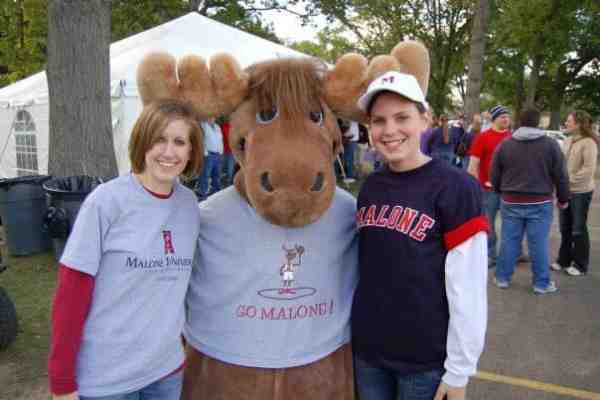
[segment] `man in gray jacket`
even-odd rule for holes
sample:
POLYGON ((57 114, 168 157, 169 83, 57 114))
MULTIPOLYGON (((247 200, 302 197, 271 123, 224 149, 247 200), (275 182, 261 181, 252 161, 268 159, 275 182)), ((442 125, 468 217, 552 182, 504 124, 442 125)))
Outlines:
POLYGON ((540 118, 540 112, 534 109, 524 110, 520 120, 521 128, 514 132, 511 138, 502 142, 495 151, 491 167, 490 178, 493 189, 501 194, 501 213, 502 227, 500 251, 496 272, 495 281, 496 286, 505 289, 509 287, 520 250, 523 237, 526 233, 530 255, 532 259, 533 289, 534 293, 541 294, 556 292, 557 288, 554 282, 550 280, 550 268, 549 239, 553 213, 553 194, 555 190, 559 208, 567 207, 569 196, 569 183, 563 154, 556 140, 546 136, 544 131, 537 129, 540 118))

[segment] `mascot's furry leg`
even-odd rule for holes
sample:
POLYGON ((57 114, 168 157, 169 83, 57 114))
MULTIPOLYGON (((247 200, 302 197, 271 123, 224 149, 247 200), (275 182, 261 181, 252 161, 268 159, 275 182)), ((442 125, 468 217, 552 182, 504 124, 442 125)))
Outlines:
POLYGON ((204 355, 188 345, 186 349, 187 357, 184 378, 182 400, 350 400, 354 399, 352 356, 351 346, 347 344, 325 358, 311 364, 298 367, 279 369, 257 368, 244 367, 225 363, 204 355))

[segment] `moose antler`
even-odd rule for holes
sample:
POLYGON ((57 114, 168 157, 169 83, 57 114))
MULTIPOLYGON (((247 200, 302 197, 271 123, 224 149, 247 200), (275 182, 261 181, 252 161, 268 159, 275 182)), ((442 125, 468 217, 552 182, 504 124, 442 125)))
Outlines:
POLYGON ((201 119, 205 119, 231 113, 241 102, 246 97, 248 90, 248 76, 240 67, 236 60, 228 54, 220 54, 213 56, 210 62, 210 71, 203 57, 191 55, 185 56, 177 63, 173 56, 165 52, 151 53, 144 57, 137 70, 138 89, 144 105, 163 99, 177 99, 189 101, 196 111, 201 119))
POLYGON ((430 63, 428 51, 424 45, 416 41, 405 41, 396 45, 389 55, 382 55, 374 57, 367 67, 367 61, 363 56, 356 54, 347 54, 341 57, 336 64, 335 68, 328 73, 325 78, 325 99, 330 108, 337 114, 356 121, 365 121, 366 114, 357 107, 357 102, 360 96, 364 93, 371 82, 386 72, 393 70, 415 76, 424 94, 427 93, 430 69, 430 63))
POLYGON ((366 89, 368 84, 367 79, 367 59, 359 54, 350 53, 343 56, 338 60, 333 70, 329 71, 326 75, 324 81, 324 93, 325 101, 335 114, 357 121, 364 121, 366 117, 365 113, 358 109, 356 103, 358 99, 366 89))

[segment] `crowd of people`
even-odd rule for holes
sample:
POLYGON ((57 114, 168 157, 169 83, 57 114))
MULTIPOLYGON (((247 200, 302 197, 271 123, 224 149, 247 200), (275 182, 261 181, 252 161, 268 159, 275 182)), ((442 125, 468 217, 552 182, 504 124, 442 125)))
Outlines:
MULTIPOLYGON (((495 265, 495 286, 508 289, 525 234, 532 262, 532 291, 541 295, 558 290, 550 275, 550 266, 573 276, 585 275, 589 268, 589 242, 587 223, 598 153, 589 115, 580 111, 570 113, 565 126, 569 137, 563 148, 539 129, 540 112, 527 109, 519 118, 520 128, 512 132, 509 110, 499 105, 489 110, 489 128, 485 116, 477 116, 466 130, 461 118, 451 124, 447 115, 440 115, 439 125, 430 126, 430 110, 415 77, 391 71, 374 81, 357 103, 368 116, 370 133, 354 122, 343 127, 345 178, 354 180, 356 144, 365 139, 382 162, 361 186, 356 207, 356 230, 350 233, 358 237, 358 268, 360 279, 353 296, 350 321, 356 386, 361 400, 409 399, 462 400, 483 349, 487 320, 487 270, 495 265), (559 209, 561 244, 555 263, 551 263, 549 237, 555 199, 559 209), (499 251, 496 238, 496 217, 499 210, 502 222, 499 251)), ((233 182, 234 162, 228 144, 229 123, 210 120, 198 124, 187 105, 174 101, 163 101, 146 108, 133 129, 130 144, 131 173, 101 185, 85 200, 62 257, 52 316, 52 339, 49 363, 50 388, 56 399, 179 399, 183 382, 184 356, 179 336, 186 318, 184 301, 195 263, 200 223, 196 196, 180 183, 180 179, 196 177, 195 191, 201 200, 233 182), (202 159, 200 137, 204 137, 204 166, 200 175, 194 177, 202 159)), ((284 280, 293 281, 293 261, 301 258, 305 248, 285 249, 290 257, 280 270, 284 280)), ((207 234, 206 241, 218 242, 216 254, 229 245, 207 234)), ((249 213, 243 206, 236 224, 249 213)), ((196 270, 195 280, 207 278, 196 270)), ((289 287, 278 295, 295 292, 289 287)), ((236 255, 244 258, 249 249, 236 255)))

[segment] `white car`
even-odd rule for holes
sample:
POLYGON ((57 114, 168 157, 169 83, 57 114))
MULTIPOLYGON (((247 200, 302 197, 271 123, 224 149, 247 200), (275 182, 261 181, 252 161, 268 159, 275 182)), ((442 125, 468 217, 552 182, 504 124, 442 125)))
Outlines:
POLYGON ((556 140, 561 147, 562 148, 567 137, 564 133, 560 131, 550 130, 545 130, 546 136, 550 137, 556 140))

